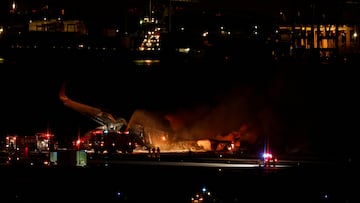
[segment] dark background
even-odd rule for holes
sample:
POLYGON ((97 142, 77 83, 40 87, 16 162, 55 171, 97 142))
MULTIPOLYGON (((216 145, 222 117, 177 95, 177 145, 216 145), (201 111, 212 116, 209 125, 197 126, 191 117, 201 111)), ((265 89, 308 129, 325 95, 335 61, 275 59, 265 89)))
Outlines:
MULTIPOLYGON (((275 64, 266 57, 267 47, 259 45, 260 49, 239 46, 242 51, 234 53, 235 60, 233 64, 227 65, 219 62, 220 57, 224 55, 225 47, 218 43, 209 53, 204 63, 193 65, 179 63, 168 55, 163 58, 165 62, 158 68, 133 67, 126 52, 111 53, 107 52, 95 52, 91 53, 43 50, 20 53, 13 50, 1 50, 6 57, 6 64, 1 64, 2 122, 0 129, 2 136, 15 134, 22 135, 33 135, 37 132, 49 129, 65 144, 77 136, 79 131, 83 133, 96 126, 96 123, 66 107, 60 102, 58 95, 61 85, 66 81, 68 97, 90 105, 104 107, 114 114, 129 119, 135 110, 141 108, 167 112, 175 112, 179 109, 187 109, 191 111, 194 106, 205 106, 211 110, 228 103, 229 108, 219 116, 217 125, 225 124, 230 115, 235 112, 239 114, 241 119, 257 120, 262 136, 272 136, 279 148, 303 148, 317 154, 332 155, 346 155, 354 152, 357 121, 357 64, 352 66, 344 64, 330 65, 304 62, 275 64), (246 111, 245 117, 240 110, 234 111, 228 101, 246 103, 242 110, 246 111)), ((239 3, 210 1, 199 4, 189 11, 202 10, 202 5, 206 5, 209 15, 221 10, 225 22, 236 27, 247 25, 252 21, 259 21, 271 28, 270 22, 280 20, 276 17, 280 8, 285 8, 294 18, 297 9, 308 14, 312 11, 310 5, 317 4, 315 15, 307 15, 310 21, 314 16, 318 19, 323 12, 344 21, 346 13, 335 10, 337 3, 344 5, 342 1, 329 4, 321 1, 311 2, 252 1, 247 3, 239 3), (242 21, 236 21, 232 16, 238 17, 240 12, 242 21)), ((44 5, 56 7, 64 7, 68 18, 84 18, 94 30, 107 24, 111 24, 113 19, 124 19, 117 21, 125 27, 130 17, 136 19, 146 11, 147 1, 115 2, 106 2, 98 3, 85 1, 69 2, 50 2, 37 2, 29 6, 26 1, 23 7, 40 8, 44 5), (140 8, 133 12, 132 8, 140 8)), ((195 26, 201 22, 185 16, 181 22, 196 22, 195 26)), ((2 19, 11 19, 11 15, 2 14, 2 19)), ((2 10, 8 6, 2 3, 2 10)))

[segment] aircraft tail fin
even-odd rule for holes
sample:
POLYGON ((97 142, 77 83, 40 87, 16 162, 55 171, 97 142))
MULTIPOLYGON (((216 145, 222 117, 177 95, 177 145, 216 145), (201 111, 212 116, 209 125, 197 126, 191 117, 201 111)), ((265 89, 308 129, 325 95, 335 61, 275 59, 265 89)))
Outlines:
POLYGON ((60 89, 59 96, 60 100, 64 103, 64 105, 77 111, 87 116, 88 116, 98 123, 102 125, 108 125, 108 124, 116 122, 116 120, 111 114, 106 112, 101 109, 90 106, 76 101, 74 101, 66 96, 65 91, 65 83, 63 83, 61 88, 60 89))
POLYGON ((67 99, 68 101, 68 98, 65 93, 65 89, 66 85, 64 81, 62 85, 63 86, 61 86, 59 94, 59 97, 64 103, 67 99))

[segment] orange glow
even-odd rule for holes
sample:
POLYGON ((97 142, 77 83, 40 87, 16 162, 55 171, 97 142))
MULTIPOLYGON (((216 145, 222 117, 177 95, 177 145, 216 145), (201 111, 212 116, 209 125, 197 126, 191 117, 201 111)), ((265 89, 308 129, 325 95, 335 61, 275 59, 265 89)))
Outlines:
POLYGON ((169 121, 171 128, 175 131, 176 131, 182 128, 182 127, 184 123, 182 122, 184 121, 174 115, 166 115, 165 118, 169 121))
POLYGON ((209 140, 198 140, 197 143, 199 146, 203 147, 205 151, 210 151, 211 149, 211 141, 209 140))
POLYGON ((25 157, 28 157, 29 148, 27 147, 25 147, 24 154, 25 157))

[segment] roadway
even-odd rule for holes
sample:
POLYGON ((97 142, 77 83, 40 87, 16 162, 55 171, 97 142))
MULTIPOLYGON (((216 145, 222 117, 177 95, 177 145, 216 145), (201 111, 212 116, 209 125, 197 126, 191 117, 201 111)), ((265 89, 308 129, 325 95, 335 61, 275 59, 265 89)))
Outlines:
MULTIPOLYGON (((232 154, 210 153, 202 153, 204 152, 188 154, 188 152, 172 153, 151 154, 144 152, 139 152, 131 154, 104 154, 100 155, 92 154, 88 154, 87 165, 90 166, 97 166, 104 165, 102 166, 119 165, 143 165, 166 166, 182 166, 197 167, 220 168, 259 168, 260 159, 253 155, 242 156, 238 157, 232 154)), ((283 168, 296 167, 308 165, 321 164, 325 164, 322 162, 309 160, 289 159, 278 159, 275 165, 268 166, 265 168, 283 168)), ((328 164, 333 164, 329 162, 328 164)))

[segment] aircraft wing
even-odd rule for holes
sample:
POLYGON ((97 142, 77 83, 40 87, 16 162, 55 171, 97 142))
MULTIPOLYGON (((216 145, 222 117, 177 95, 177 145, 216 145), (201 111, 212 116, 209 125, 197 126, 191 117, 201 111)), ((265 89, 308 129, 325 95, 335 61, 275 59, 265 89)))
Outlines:
POLYGON ((116 119, 109 113, 105 112, 98 108, 93 107, 88 105, 77 102, 72 100, 65 95, 65 85, 63 85, 60 91, 59 96, 64 105, 87 116, 91 118, 96 122, 102 125, 106 125, 107 126, 112 123, 116 123, 116 119))

